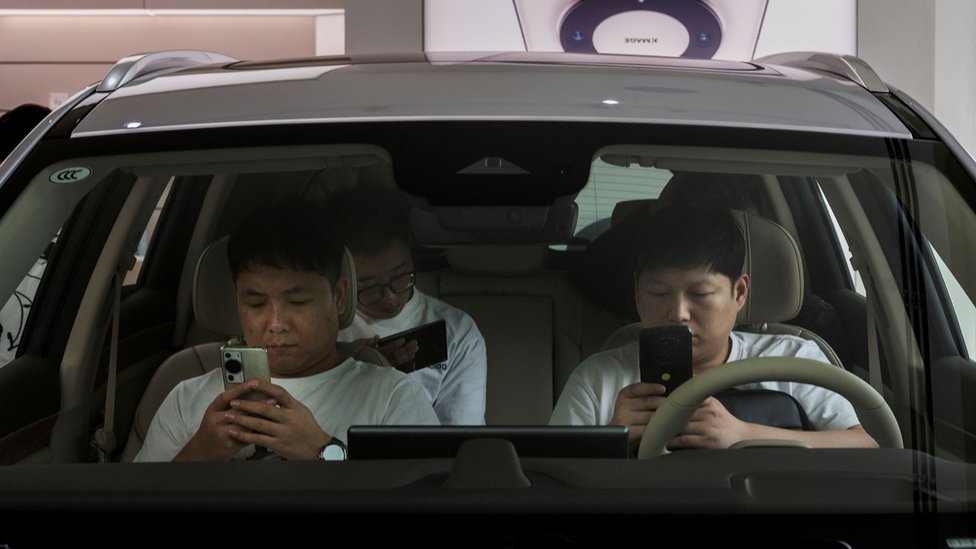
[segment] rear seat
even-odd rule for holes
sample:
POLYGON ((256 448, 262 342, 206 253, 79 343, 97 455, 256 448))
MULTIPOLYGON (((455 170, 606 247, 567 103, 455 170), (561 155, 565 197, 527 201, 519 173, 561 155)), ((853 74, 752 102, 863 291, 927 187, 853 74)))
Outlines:
POLYGON ((488 376, 486 422, 491 425, 547 424, 556 399, 569 376, 582 359, 599 350, 607 336, 628 321, 609 312, 580 294, 562 271, 547 268, 548 246, 542 245, 492 245, 452 246, 445 249, 449 267, 439 272, 418 273, 418 287, 424 292, 437 297, 467 312, 476 322, 486 341, 488 356, 488 376))

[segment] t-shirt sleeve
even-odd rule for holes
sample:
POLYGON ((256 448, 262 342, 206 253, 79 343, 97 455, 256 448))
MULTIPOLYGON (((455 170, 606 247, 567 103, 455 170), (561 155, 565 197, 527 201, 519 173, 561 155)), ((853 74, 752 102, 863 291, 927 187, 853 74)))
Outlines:
POLYGON ((485 425, 486 404, 487 354, 485 340, 471 318, 465 315, 457 322, 457 346, 452 350, 448 369, 443 380, 434 405, 437 414, 443 424, 474 425, 485 425))
POLYGON ((795 357, 800 358, 805 358, 822 362, 832 364, 831 360, 824 353, 818 344, 811 340, 805 340, 794 354, 795 357))
MULTIPOLYGON (((840 430, 849 428, 860 424, 854 408, 848 400, 836 392, 818 386, 796 383, 794 387, 793 394, 801 404, 814 427, 818 430, 840 430)), ((831 364, 831 362, 816 343, 811 341, 806 341, 793 355, 799 358, 805 358, 831 364)))
POLYGON ((382 425, 439 425, 440 422, 424 389, 418 381, 403 375, 393 389, 386 412, 383 418, 382 425))
POLYGON ((815 430, 843 430, 860 424, 854 408, 848 400, 839 394, 830 390, 812 385, 796 383, 791 393, 802 405, 815 430))
POLYGON ((178 385, 167 395, 154 416, 140 450, 134 458, 134 462, 162 462, 171 461, 189 440, 195 431, 187 427, 180 405, 182 385, 178 385))
POLYGON ((589 361, 585 361, 576 368, 567 381, 555 405, 549 421, 549 425, 570 425, 597 426, 600 403, 594 388, 595 384, 589 380, 587 374, 589 361))

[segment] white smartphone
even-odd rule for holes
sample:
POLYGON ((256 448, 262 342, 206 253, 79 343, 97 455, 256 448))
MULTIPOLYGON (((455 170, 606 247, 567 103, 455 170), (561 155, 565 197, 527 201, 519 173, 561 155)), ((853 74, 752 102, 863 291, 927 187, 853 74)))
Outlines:
MULTIPOLYGON (((225 391, 251 379, 262 379, 270 382, 271 378, 266 348, 231 344, 225 344, 220 349, 222 374, 225 391)), ((267 398, 262 394, 251 390, 243 398, 250 400, 259 401, 267 398)))

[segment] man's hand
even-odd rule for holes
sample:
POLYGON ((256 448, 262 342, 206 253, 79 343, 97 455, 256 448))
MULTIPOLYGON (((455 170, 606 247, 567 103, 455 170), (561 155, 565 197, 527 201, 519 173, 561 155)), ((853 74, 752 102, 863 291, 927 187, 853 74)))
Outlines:
POLYGON ((353 341, 355 343, 377 348, 382 353, 393 366, 400 366, 411 363, 414 359, 419 349, 419 343, 415 340, 408 340, 401 338, 388 342, 382 345, 379 344, 379 336, 374 336, 371 338, 364 338, 353 341))
POLYGON ((238 400, 245 394, 254 389, 248 383, 223 391, 210 405, 205 412, 199 428, 193 436, 175 457, 173 461, 225 461, 229 460, 247 445, 231 435, 231 431, 239 428, 235 426, 234 419, 238 414, 232 409, 231 402, 238 400))
POLYGON ((245 385, 268 396, 271 401, 255 402, 240 399, 230 400, 230 405, 234 413, 231 414, 231 426, 228 430, 229 436, 242 444, 252 444, 269 448, 277 454, 289 460, 316 459, 322 449, 333 437, 323 431, 308 408, 289 394, 284 388, 262 380, 248 381, 245 385))
POLYGON ((715 397, 709 397, 700 404, 680 433, 670 440, 667 446, 669 449, 688 448, 712 448, 724 449, 739 441, 753 437, 751 424, 741 421, 733 415, 715 397))
POLYGON ((415 340, 408 340, 400 338, 379 346, 378 348, 394 366, 400 366, 411 363, 414 359, 419 349, 419 343, 415 340))
POLYGON ((662 385, 658 384, 638 382, 624 387, 618 393, 614 408, 614 413, 609 425, 622 425, 628 427, 628 437, 631 448, 636 447, 640 440, 647 424, 655 411, 666 399, 662 396, 667 389, 662 385))
MULTIPOLYGON (((749 439, 794 440, 805 442, 812 447, 877 447, 877 442, 858 425, 850 428, 825 431, 795 431, 746 422, 737 418, 723 406, 717 398, 709 397, 700 404, 681 431, 668 442, 667 449, 699 448, 725 449, 738 442, 749 439)), ((636 383, 624 387, 618 394, 610 425, 623 425, 629 427, 629 441, 631 449, 636 448, 654 412, 663 404, 665 388, 658 384, 636 383)))
MULTIPOLYGON (((667 445, 668 449, 687 448, 727 448, 735 442, 751 437, 750 425, 734 417, 715 397, 709 397, 696 410, 685 427, 667 445)), ((653 414, 666 400, 664 394, 666 389, 663 385, 639 382, 624 387, 618 394, 610 424, 627 426, 629 443, 632 449, 638 445, 653 414)))
POLYGON ((715 397, 709 397, 698 407, 683 430, 668 442, 668 449, 687 448, 717 448, 724 449, 740 441, 749 439, 788 440, 804 442, 814 448, 823 447, 876 448, 878 443, 858 424, 849 428, 819 431, 797 431, 742 421, 733 415, 715 397))

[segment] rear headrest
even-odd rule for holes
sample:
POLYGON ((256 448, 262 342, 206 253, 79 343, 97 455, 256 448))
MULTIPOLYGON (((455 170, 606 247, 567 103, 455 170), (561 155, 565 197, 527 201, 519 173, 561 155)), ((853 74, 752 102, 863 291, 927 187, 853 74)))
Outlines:
MULTIPOLYGON (((240 335, 242 331, 239 318, 233 279, 228 262, 227 251, 228 236, 224 236, 210 244, 201 254, 195 271, 192 298, 195 318, 200 326, 210 331, 228 335, 240 335)), ((340 269, 340 277, 346 277, 349 281, 345 311, 339 318, 339 329, 347 327, 355 317, 357 291, 355 269, 351 254, 346 249, 340 269)))
POLYGON ((635 199, 631 200, 621 201, 615 204, 611 214, 611 226, 617 225, 624 219, 644 208, 653 208, 656 202, 654 199, 635 199))
POLYGON ((682 202, 692 202, 702 204, 714 204, 724 207, 752 212, 760 212, 760 206, 764 203, 761 178, 751 175, 691 172, 675 172, 662 189, 657 199, 636 199, 620 201, 615 204, 611 216, 611 225, 615 225, 630 215, 645 208, 655 209, 664 205, 682 202))
MULTIPOLYGON (((752 282, 748 298, 738 317, 738 323, 769 322, 782 322, 793 318, 799 313, 803 300, 803 272, 800 251, 792 237, 782 226, 757 214, 740 210, 731 210, 742 232, 746 245, 744 272, 749 274, 752 282)), ((653 201, 630 201, 623 206, 611 227, 591 244, 570 273, 570 277, 580 291, 620 315, 637 320, 630 257, 636 231, 642 224, 627 214, 640 210, 651 215, 660 204, 653 201)))
POLYGON ((527 245, 490 245, 450 246, 445 248, 445 255, 448 263, 452 268, 463 272, 483 274, 515 274, 536 271, 542 269, 546 263, 548 248, 546 244, 529 244, 527 245))
POLYGON ((753 212, 761 211, 764 200, 762 179, 756 175, 691 172, 675 172, 662 189, 657 200, 663 203, 689 202, 707 204, 753 212))

